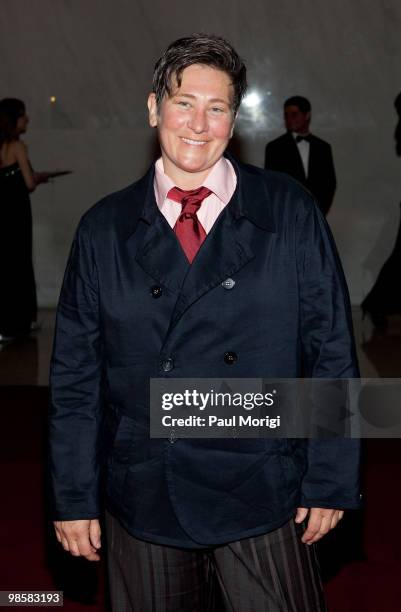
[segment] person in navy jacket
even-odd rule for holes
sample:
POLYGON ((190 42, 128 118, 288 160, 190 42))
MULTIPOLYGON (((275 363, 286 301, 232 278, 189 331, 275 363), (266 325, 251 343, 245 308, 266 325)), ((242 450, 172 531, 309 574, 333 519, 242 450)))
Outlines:
POLYGON ((142 179, 96 203, 81 219, 73 243, 60 296, 51 369, 50 444, 51 497, 57 538, 68 552, 92 560, 99 559, 101 515, 105 507, 112 605, 114 610, 210 610, 218 589, 226 610, 325 610, 325 605, 313 543, 336 526, 346 509, 359 507, 359 445, 355 439, 156 439, 149 436, 149 386, 151 378, 351 378, 359 376, 354 344, 347 287, 331 233, 312 195, 288 176, 241 163, 225 152, 246 86, 245 66, 231 45, 220 37, 198 34, 172 42, 157 63, 148 104, 150 125, 157 130, 162 155, 142 179))

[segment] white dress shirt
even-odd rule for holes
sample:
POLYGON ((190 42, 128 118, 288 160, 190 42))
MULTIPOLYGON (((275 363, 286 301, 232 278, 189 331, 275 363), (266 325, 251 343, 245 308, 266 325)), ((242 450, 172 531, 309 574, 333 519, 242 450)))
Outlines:
MULTIPOLYGON (((310 143, 305 140, 301 140, 300 142, 296 142, 297 147, 300 154, 306 178, 308 178, 309 165, 310 147, 310 143)), ((297 137, 298 136, 305 136, 309 134, 298 134, 293 131, 293 135, 295 142, 297 137)))

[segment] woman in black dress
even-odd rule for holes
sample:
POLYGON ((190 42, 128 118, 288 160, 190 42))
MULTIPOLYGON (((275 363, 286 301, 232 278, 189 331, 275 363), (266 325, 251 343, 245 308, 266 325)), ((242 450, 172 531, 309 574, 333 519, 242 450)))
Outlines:
POLYGON ((28 121, 24 103, 18 99, 8 98, 0 101, 0 288, 0 342, 28 334, 32 323, 36 321, 37 315, 36 291, 32 259, 32 217, 29 193, 39 184, 47 181, 47 175, 33 172, 28 156, 26 145, 20 139, 20 135, 26 132, 28 121))
MULTIPOLYGON (((401 314, 401 222, 393 251, 388 259, 384 264, 373 287, 362 303, 361 306, 363 313, 369 315, 373 324, 380 329, 385 329, 387 325, 387 315, 401 314)), ((399 118, 395 132, 396 150, 396 155, 401 156, 401 92, 395 100, 394 104, 399 118)))

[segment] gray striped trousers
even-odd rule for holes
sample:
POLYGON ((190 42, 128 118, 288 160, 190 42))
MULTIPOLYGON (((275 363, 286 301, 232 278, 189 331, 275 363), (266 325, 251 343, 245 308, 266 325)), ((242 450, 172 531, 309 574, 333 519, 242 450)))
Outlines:
POLYGON ((282 527, 264 535, 245 539, 217 547, 199 550, 183 549, 149 543, 133 537, 108 513, 106 519, 110 592, 113 612, 297 612, 324 612, 326 608, 315 548, 301 543, 304 527, 291 521, 282 527))

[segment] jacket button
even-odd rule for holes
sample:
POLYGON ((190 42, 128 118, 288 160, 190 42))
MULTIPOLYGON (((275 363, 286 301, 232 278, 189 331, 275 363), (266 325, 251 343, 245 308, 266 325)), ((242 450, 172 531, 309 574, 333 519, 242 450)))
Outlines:
POLYGON ((231 278, 226 278, 221 284, 223 288, 228 289, 228 290, 233 288, 235 284, 235 281, 231 278))
POLYGON ((232 365, 238 360, 238 356, 235 352, 231 351, 229 351, 224 354, 224 362, 228 365, 232 365))
POLYGON ((174 363, 172 358, 168 358, 164 360, 163 360, 161 364, 162 368, 164 372, 168 372, 172 370, 174 366, 174 363))
POLYGON ((157 299, 158 298, 162 295, 162 288, 159 286, 155 286, 152 286, 150 292, 153 298, 157 299))

